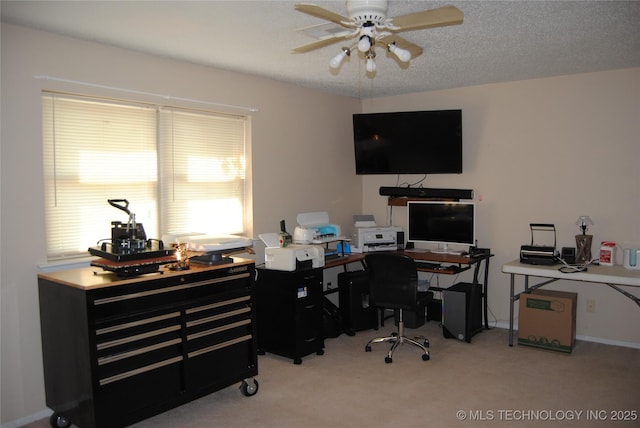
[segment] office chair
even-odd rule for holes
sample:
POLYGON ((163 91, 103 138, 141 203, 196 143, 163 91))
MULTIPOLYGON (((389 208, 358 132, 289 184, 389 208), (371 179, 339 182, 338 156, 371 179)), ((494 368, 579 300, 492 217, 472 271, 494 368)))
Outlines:
POLYGON ((423 337, 417 338, 405 337, 404 330, 403 311, 425 306, 428 299, 429 294, 425 292, 418 292, 418 274, 414 260, 408 256, 390 252, 388 253, 373 253, 365 256, 366 269, 369 273, 370 283, 370 300, 372 305, 388 309, 395 309, 399 310, 398 330, 390 336, 371 339, 365 346, 365 352, 371 352, 371 344, 385 342, 392 344, 384 361, 391 364, 394 350, 403 343, 414 345, 423 351, 422 358, 425 362, 430 359, 429 350, 429 340, 423 337), (417 340, 423 340, 422 344, 417 340))

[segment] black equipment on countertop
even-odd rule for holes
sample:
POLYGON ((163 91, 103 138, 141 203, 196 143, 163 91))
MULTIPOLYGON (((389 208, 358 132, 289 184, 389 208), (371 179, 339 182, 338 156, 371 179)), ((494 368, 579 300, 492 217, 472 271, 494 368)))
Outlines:
POLYGON ((522 245, 520 251, 520 263, 538 265, 553 265, 557 263, 556 250, 556 232, 554 224, 530 223, 531 235, 531 245, 522 245), (549 241, 546 245, 534 244, 534 232, 551 234, 552 231, 553 235, 553 245, 549 241))
POLYGON ((163 241, 156 239, 147 239, 142 223, 137 223, 134 214, 128 209, 129 203, 127 199, 109 199, 108 203, 114 207, 123 211, 130 217, 126 223, 119 221, 111 221, 111 239, 100 240, 97 247, 91 247, 87 250, 92 255, 105 260, 94 260, 91 264, 116 273, 121 276, 132 276, 157 271, 160 264, 175 262, 175 258, 169 256, 175 255, 175 248, 165 248, 163 241))

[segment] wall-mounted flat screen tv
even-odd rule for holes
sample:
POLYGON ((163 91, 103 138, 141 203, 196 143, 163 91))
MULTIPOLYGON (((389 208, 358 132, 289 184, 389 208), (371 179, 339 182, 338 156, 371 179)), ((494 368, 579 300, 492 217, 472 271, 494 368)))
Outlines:
POLYGON ((436 111, 421 111, 357 114, 353 114, 353 126, 356 175, 377 174, 462 174, 462 110, 438 110, 436 111))

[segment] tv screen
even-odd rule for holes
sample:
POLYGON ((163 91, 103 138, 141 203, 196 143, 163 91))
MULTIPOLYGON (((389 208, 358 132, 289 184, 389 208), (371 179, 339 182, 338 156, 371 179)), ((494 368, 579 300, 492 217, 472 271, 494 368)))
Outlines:
POLYGON ((439 110, 437 111, 423 111, 357 114, 353 114, 353 125, 356 175, 374 174, 462 174, 462 110, 439 110))
POLYGON ((432 251, 447 253, 452 252, 458 253, 463 250, 454 250, 448 246, 454 245, 461 246, 474 246, 476 241, 475 232, 475 202, 419 201, 409 201, 407 205, 408 219, 408 242, 428 244, 438 248, 432 251))

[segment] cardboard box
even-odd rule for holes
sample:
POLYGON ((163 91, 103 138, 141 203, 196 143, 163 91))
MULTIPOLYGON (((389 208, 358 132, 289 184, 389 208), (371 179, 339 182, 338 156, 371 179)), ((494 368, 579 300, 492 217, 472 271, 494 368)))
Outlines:
POLYGON ((518 333, 518 344, 528 346, 565 353, 571 353, 575 343, 577 293, 538 289, 529 294, 520 294, 518 333))

